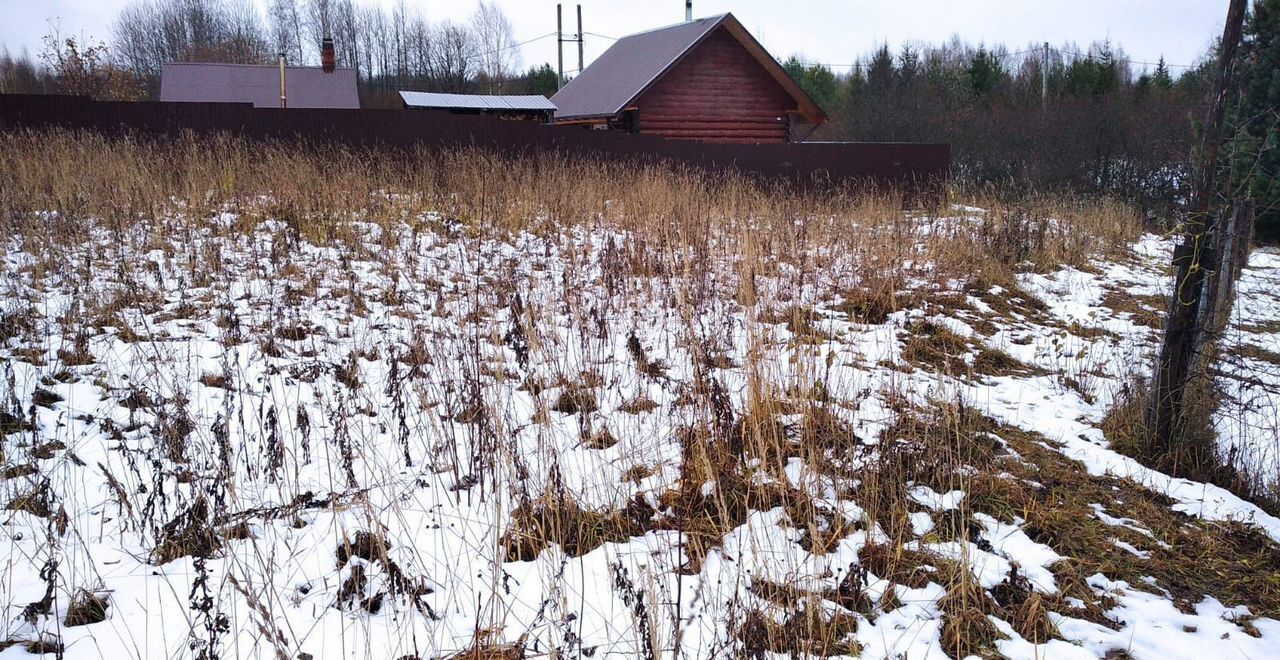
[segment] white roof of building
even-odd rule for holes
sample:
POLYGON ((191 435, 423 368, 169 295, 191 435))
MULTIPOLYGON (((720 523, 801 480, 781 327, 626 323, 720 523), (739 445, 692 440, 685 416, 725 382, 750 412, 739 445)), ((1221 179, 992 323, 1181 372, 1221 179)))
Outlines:
POLYGON ((480 95, 400 91, 400 96, 408 107, 498 110, 531 111, 555 111, 557 106, 544 96, 538 95, 480 95))

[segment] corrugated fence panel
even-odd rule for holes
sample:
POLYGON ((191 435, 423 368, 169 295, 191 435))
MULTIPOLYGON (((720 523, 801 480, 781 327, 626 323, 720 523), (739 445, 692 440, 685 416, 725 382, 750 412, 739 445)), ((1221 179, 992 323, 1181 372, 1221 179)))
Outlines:
POLYGON ((299 139, 357 146, 398 148, 419 145, 450 147, 477 146, 523 155, 551 152, 621 158, 663 159, 710 170, 736 170, 746 174, 801 183, 856 181, 927 196, 939 195, 950 169, 950 146, 945 144, 885 143, 722 144, 556 126, 467 115, 430 116, 399 110, 348 110, 255 108, 248 104, 135 102, 99 102, 83 97, 36 95, 0 95, 0 131, 28 127, 57 127, 92 130, 106 134, 176 135, 186 131, 203 134, 225 132, 255 139, 299 139))

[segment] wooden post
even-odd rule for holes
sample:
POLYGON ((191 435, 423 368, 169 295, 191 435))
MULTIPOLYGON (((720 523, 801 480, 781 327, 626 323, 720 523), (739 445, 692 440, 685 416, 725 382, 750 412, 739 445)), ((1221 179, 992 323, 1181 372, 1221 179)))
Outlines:
POLYGON ((558 53, 557 84, 557 91, 561 88, 564 79, 563 56, 563 46, 564 40, 562 26, 562 5, 557 3, 557 49, 558 53))
POLYGON ((1212 360, 1216 357, 1216 344, 1222 337, 1229 322, 1234 300, 1234 286, 1247 259, 1254 209, 1253 201, 1245 198, 1237 198, 1225 218, 1225 223, 1218 226, 1211 246, 1204 252, 1205 284, 1202 292, 1199 313, 1192 342, 1193 348, 1190 377, 1204 379, 1211 375, 1212 360))
POLYGON ((1232 211, 1227 217, 1226 225, 1219 231, 1212 252, 1213 259, 1209 269, 1203 299, 1202 320, 1199 324, 1202 337, 1195 342, 1201 346, 1217 338, 1226 327, 1230 316, 1235 283, 1247 258, 1250 229, 1254 220, 1254 202, 1246 198, 1238 198, 1233 202, 1232 211))
POLYGON ((1253 199, 1242 198, 1236 200, 1230 223, 1219 244, 1219 266, 1214 275, 1216 280, 1215 289, 1216 302, 1214 328, 1215 332, 1221 332, 1228 322, 1234 294, 1234 285, 1247 261, 1251 230, 1254 224, 1255 204, 1253 199))
POLYGON ((1046 40, 1043 45, 1041 64, 1041 90, 1042 110, 1047 109, 1048 76, 1049 74, 1049 62, 1050 46, 1046 40))
POLYGON ((1205 260, 1206 252, 1213 242, 1217 231, 1216 217, 1212 209, 1214 181, 1231 77, 1237 48, 1240 41, 1246 4, 1245 0, 1231 0, 1220 46, 1210 107, 1207 111, 1198 161, 1193 171, 1192 198, 1181 242, 1174 254, 1175 281, 1172 299, 1152 384, 1152 394, 1148 415, 1148 452, 1157 456, 1168 457, 1185 436, 1183 401, 1197 356, 1205 348, 1195 343, 1204 336, 1198 326, 1203 320, 1201 306, 1206 280, 1206 266, 1212 267, 1212 262, 1205 260))

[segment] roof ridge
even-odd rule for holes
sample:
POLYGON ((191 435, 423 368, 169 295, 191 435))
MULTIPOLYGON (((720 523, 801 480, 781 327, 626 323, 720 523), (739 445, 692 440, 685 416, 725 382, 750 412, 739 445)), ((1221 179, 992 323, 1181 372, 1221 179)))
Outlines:
MULTIPOLYGON (((232 67, 262 67, 274 69, 278 68, 279 64, 254 64, 234 63, 212 62, 169 62, 161 65, 164 66, 209 66, 232 67)), ((286 69, 292 69, 323 70, 322 66, 301 65, 293 64, 286 64, 286 69)), ((355 67, 336 66, 334 70, 345 70, 356 71, 355 67)))
POLYGON ((540 94, 475 94, 456 92, 439 92, 415 90, 396 90, 401 93, 424 94, 475 97, 523 98, 538 97, 547 98, 540 94))
POLYGON ((713 20, 714 22, 718 22, 731 15, 731 11, 719 14, 700 18, 696 18, 691 21, 683 21, 638 32, 632 33, 618 39, 619 41, 659 31, 676 28, 693 23, 697 23, 709 20, 713 20))
MULTIPOLYGON (((609 100, 609 108, 597 113, 585 113, 575 109, 563 110, 566 118, 612 115, 619 111, 633 98, 648 87, 708 36, 731 21, 737 21, 730 12, 721 14, 670 25, 628 35, 614 42, 608 49, 580 74, 569 82, 551 98, 558 105, 565 99, 573 98, 574 93, 582 87, 583 81, 598 75, 600 62, 607 61, 621 49, 633 48, 635 44, 646 44, 653 40, 661 41, 665 39, 678 49, 667 53, 667 57, 642 80, 638 79, 631 81, 632 92, 625 97, 619 96, 609 100), (673 36, 661 35, 665 32, 673 36), (683 27, 688 29, 676 31, 683 27)), ((568 108, 574 108, 571 101, 568 108)))

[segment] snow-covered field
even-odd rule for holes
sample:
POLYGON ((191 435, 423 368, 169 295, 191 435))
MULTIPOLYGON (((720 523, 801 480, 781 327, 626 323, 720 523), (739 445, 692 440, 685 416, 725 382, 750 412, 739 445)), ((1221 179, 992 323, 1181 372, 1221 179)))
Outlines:
MULTIPOLYGON (((1016 277, 1020 291, 904 280, 904 304, 879 317, 849 304, 859 286, 857 255, 810 253, 806 263, 773 262, 746 278, 737 262, 670 247, 647 251, 625 232, 598 226, 500 237, 431 216, 409 225, 357 225, 357 244, 315 245, 271 220, 248 223, 228 212, 179 239, 98 229, 95 239, 57 255, 5 239, 0 364, 3 478, 0 482, 0 603, 5 609, 4 658, 60 648, 69 658, 252 657, 797 657, 808 654, 927 658, 962 650, 1018 657, 1279 657, 1280 519, 1218 487, 1166 476, 1112 450, 1099 426, 1121 388, 1147 369, 1158 332, 1141 319, 1143 302, 1165 291, 1169 241, 1147 235, 1122 259, 1016 277), (957 428, 917 456, 902 422, 934 415, 957 428), (906 484, 868 486, 891 461, 908 474, 946 450, 950 463, 906 484), (1237 557, 1189 557, 1218 543, 1248 551, 1243 569, 1218 567, 1237 557), (879 502, 897 487, 908 524, 898 530, 879 502), (920 565, 913 574, 873 557, 887 549, 920 565), (734 486, 775 495, 739 501, 734 486)), ((1277 439, 1280 328, 1280 254, 1256 252, 1239 286, 1231 342, 1267 350, 1228 352, 1218 432, 1264 478, 1280 476, 1277 439)), ((982 215, 962 208, 959 217, 920 222, 920 235, 982 215)))

